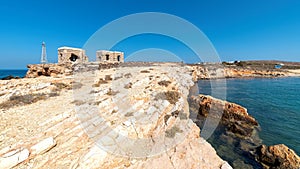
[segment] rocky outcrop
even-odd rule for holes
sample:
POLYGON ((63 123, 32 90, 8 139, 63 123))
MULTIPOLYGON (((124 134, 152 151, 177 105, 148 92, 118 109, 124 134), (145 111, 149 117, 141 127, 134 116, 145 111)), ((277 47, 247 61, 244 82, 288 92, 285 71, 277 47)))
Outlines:
MULTIPOLYGON (((243 155, 249 156, 250 160, 257 160, 264 168, 269 169, 300 169, 300 159, 298 155, 292 150, 283 144, 276 145, 270 146, 262 145, 259 139, 255 134, 257 130, 258 123, 252 116, 247 113, 247 109, 239 105, 225 101, 214 98, 210 96, 204 95, 197 96, 190 96, 190 107, 192 111, 197 112, 197 119, 202 120, 208 117, 213 118, 221 120, 220 121, 219 125, 225 128, 225 133, 221 134, 219 138, 225 141, 229 144, 239 145, 238 151, 243 151, 243 155), (215 113, 217 112, 223 112, 221 113, 215 113)), ((238 160, 233 161, 233 166, 237 166, 237 163, 240 168, 243 162, 238 160)))
POLYGON ((62 77, 71 75, 75 72, 84 71, 89 71, 91 72, 99 70, 115 68, 119 66, 120 63, 100 63, 96 62, 82 63, 73 63, 65 62, 67 63, 51 64, 37 64, 27 65, 28 69, 28 70, 25 77, 28 78, 34 78, 42 76, 57 77, 62 77))
POLYGON ((300 167, 300 158, 293 150, 289 149, 286 145, 282 144, 270 146, 263 145, 259 146, 256 151, 258 161, 259 161, 263 164, 265 168, 270 169, 299 169, 300 167))
POLYGON ((72 73, 72 64, 70 63, 66 63, 64 64, 37 64, 27 65, 28 70, 25 77, 28 78, 35 78, 41 76, 45 76, 58 77, 64 75, 71 75, 72 73))
POLYGON ((10 106, 0 110, 0 164, 6 168, 99 168, 179 168, 213 168, 222 169, 231 168, 229 164, 220 158, 210 144, 199 135, 200 131, 196 124, 189 119, 189 107, 187 102, 188 88, 194 84, 187 69, 174 64, 148 66, 112 68, 103 69, 99 70, 99 66, 91 65, 79 69, 83 70, 74 73, 74 79, 67 77, 41 77, 7 81, 0 81, 0 105, 10 102, 16 103, 10 106), (19 100, 24 100, 26 97, 26 104, 17 104, 19 100), (48 96, 53 92, 57 92, 54 97, 48 96))
POLYGON ((233 133, 237 136, 244 137, 249 137, 251 136, 254 129, 258 126, 258 122, 250 115, 247 113, 247 109, 239 105, 225 101, 217 99, 207 95, 201 95, 197 96, 191 96, 190 101, 192 109, 196 112, 198 112, 197 117, 198 119, 202 119, 207 117, 209 114, 211 118, 220 119, 220 123, 225 126, 226 130, 233 133))
POLYGON ((7 80, 16 79, 20 79, 20 77, 18 76, 14 76, 11 75, 4 77, 0 79, 1 80, 7 80))
POLYGON ((225 66, 221 64, 209 64, 205 65, 189 65, 190 71, 192 72, 193 80, 196 81, 202 79, 211 79, 232 78, 258 78, 262 77, 262 78, 266 77, 270 78, 277 77, 296 76, 300 76, 300 73, 295 71, 287 70, 283 69, 279 70, 275 69, 260 69, 249 67, 227 66, 225 66))
POLYGON ((28 159, 29 155, 29 153, 28 149, 17 149, 19 150, 15 150, 5 153, 7 154, 3 154, 0 158, 0 168, 3 169, 7 168, 11 168, 28 159))
MULTIPOLYGON (((196 81, 202 79, 209 79, 232 78, 244 78, 267 77, 275 77, 296 76, 300 76, 299 70, 287 70, 281 69, 283 70, 271 69, 259 69, 248 67, 225 66, 221 64, 208 64, 204 65, 185 65, 191 71, 193 80, 196 81)), ((67 63, 53 64, 34 64, 26 66, 29 68, 26 77, 32 78, 42 76, 49 76, 56 77, 64 75, 71 75, 72 71, 76 70, 75 71, 84 69, 84 71, 88 70, 90 71, 107 69, 119 67, 119 66, 126 67, 139 67, 143 66, 158 65, 162 63, 141 62, 109 63, 90 62, 86 63, 73 63, 65 62, 67 63)), ((182 64, 178 64, 176 65, 182 67, 182 64)))

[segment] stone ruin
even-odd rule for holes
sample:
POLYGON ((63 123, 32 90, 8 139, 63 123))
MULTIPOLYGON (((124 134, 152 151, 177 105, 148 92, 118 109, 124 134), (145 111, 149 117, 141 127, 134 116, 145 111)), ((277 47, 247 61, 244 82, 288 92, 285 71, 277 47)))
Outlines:
MULTIPOLYGON (((88 56, 86 56, 85 51, 85 50, 79 48, 67 47, 61 47, 59 48, 58 49, 58 63, 83 63, 88 62, 88 56)), ((102 50, 98 50, 96 53, 96 60, 97 62, 108 63, 115 63, 124 62, 124 54, 123 52, 113 51, 102 50)))
POLYGON ((124 54, 123 52, 113 51, 102 50, 98 50, 96 53, 96 60, 99 62, 106 62, 111 63, 124 62, 124 54))
POLYGON ((96 64, 97 65, 102 69, 108 69, 106 68, 116 67, 120 62, 124 62, 124 53, 122 52, 112 51, 100 50, 96 52, 96 61, 98 62, 89 62, 88 56, 86 55, 85 50, 84 50, 80 48, 66 47, 62 47, 58 48, 58 64, 55 63, 51 64, 52 63, 46 64, 33 64, 27 65, 28 69, 27 73, 25 77, 30 78, 32 78, 42 76, 49 76, 56 77, 62 75, 70 75, 72 71, 72 67, 73 63, 89 63, 90 65, 91 66, 96 64))
POLYGON ((85 50, 79 48, 65 47, 62 47, 58 48, 58 63, 81 63, 88 62, 88 58, 85 54, 85 50))

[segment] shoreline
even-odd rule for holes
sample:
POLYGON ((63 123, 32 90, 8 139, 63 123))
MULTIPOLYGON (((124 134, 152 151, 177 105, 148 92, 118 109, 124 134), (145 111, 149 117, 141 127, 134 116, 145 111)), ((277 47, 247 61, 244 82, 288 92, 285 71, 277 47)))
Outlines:
MULTIPOLYGON (((0 118, 4 125, 0 125, 3 137, 0 152, 0 166, 6 166, 18 168, 29 166, 33 168, 45 168, 79 166, 85 168, 96 168, 100 166, 108 168, 120 167, 125 168, 172 168, 176 166, 180 168, 192 168, 196 166, 200 168, 231 168, 226 161, 222 160, 216 153, 212 146, 199 136, 199 128, 188 118, 189 114, 187 101, 188 89, 193 83, 191 75, 186 68, 167 63, 165 69, 160 66, 122 67, 122 70, 131 72, 118 75, 115 68, 101 69, 89 67, 83 77, 84 82, 79 79, 75 80, 73 75, 50 77, 41 76, 34 78, 26 78, 18 80, 0 81, 0 86, 3 90, 0 94, 0 105, 1 109, 0 118), (97 131, 108 125, 113 128, 119 129, 121 133, 128 133, 128 136, 135 138, 138 130, 140 137, 152 135, 150 143, 159 146, 155 149, 163 152, 144 158, 116 156, 97 147, 89 134, 96 134, 83 131, 82 125, 88 125, 90 132, 97 131), (112 97, 118 98, 120 93, 111 87, 113 79, 119 81, 128 79, 127 77, 133 78, 134 83, 122 86, 118 90, 143 90, 129 97, 134 107, 143 109, 148 114, 138 114, 139 111, 133 112, 120 111, 112 97), (91 111, 85 112, 87 105, 99 107, 102 113, 108 123, 98 126, 97 130, 93 128, 93 122, 101 122, 97 115, 91 111), (145 121, 147 125, 137 126, 133 129, 130 120, 137 118, 139 123, 145 121), (73 90, 80 90, 74 93, 88 92, 86 97, 77 97, 73 95, 73 90), (79 112, 75 112, 74 105, 83 110, 82 116, 78 116, 79 112), (178 142, 175 146, 165 147, 175 140, 178 142), (92 116, 80 120, 76 118, 77 113, 77 117, 92 116), (85 91, 87 86, 92 86, 91 91, 85 91), (162 132, 163 139, 155 135, 162 132), (97 96, 95 101, 88 96, 97 96), (97 75, 97 81, 95 81, 93 75, 97 75), (43 108, 43 105, 51 106, 43 108), (20 159, 20 155, 25 158, 20 159)), ((128 141, 121 139, 117 141, 117 146, 127 146, 128 141)), ((147 144, 141 151, 151 152, 152 148, 147 144)), ((107 137, 111 137, 108 132, 107 137)))
MULTIPOLYGON (((48 88, 52 90, 52 88, 59 88, 54 90, 63 91, 67 90, 64 88, 71 88, 69 90, 74 88, 67 85, 73 85, 71 81, 69 81, 73 79, 66 79, 66 77, 72 77, 74 78, 72 74, 73 70, 72 65, 65 65, 54 64, 46 65, 30 65, 26 77, 22 79, 25 81, 32 81, 30 80, 37 81, 32 83, 34 84, 39 81, 46 81, 50 80, 50 84, 48 81, 46 87, 41 86, 36 89, 43 90, 48 88), (63 81, 67 80, 67 84, 63 81)), ((189 78, 195 82, 200 77, 206 76, 210 78, 206 80, 212 80, 211 73, 215 75, 214 77, 220 77, 220 73, 223 71, 218 71, 221 69, 215 69, 211 71, 205 66, 199 65, 195 66, 185 65, 173 63, 165 63, 166 66, 169 66, 169 70, 174 69, 182 71, 185 69, 187 69, 184 76, 181 71, 182 77, 189 78), (184 77, 189 74, 191 74, 191 77, 184 77), (200 69, 205 71, 196 72, 200 69)), ((100 86, 105 85, 110 82, 111 77, 107 78, 104 72, 109 72, 111 75, 111 70, 115 70, 115 69, 118 64, 104 64, 92 63, 83 69, 87 71, 103 71, 104 75, 105 75, 104 80, 99 81, 100 86)), ((149 71, 141 71, 140 74, 148 73, 154 70, 150 67, 154 67, 160 64, 157 63, 128 63, 123 69, 135 68, 136 67, 140 69, 150 68, 149 71)), ((260 74, 258 78, 256 73, 254 77, 250 77, 248 73, 247 76, 242 78, 239 76, 235 77, 227 78, 226 79, 265 78, 288 78, 288 76, 284 76, 287 74, 281 74, 283 76, 275 77, 264 77, 265 74, 260 74)), ((37 96, 42 98, 47 97, 45 101, 54 99, 58 93, 51 93, 44 96, 37 96), (53 99, 51 94, 55 94, 53 99)), ((15 80, 9 81, 3 80, 9 83, 3 83, 8 84, 16 82, 18 83, 19 80, 15 80)), ((1 96, 6 96, 8 93, 0 93, 0 98, 0 102, 4 102, 2 101, 1 96)), ((276 75, 277 72, 268 72, 267 76, 268 75, 276 75)), ((239 75, 245 71, 242 71, 235 74, 235 75, 239 75)), ((185 90, 190 87, 186 84, 185 84, 185 90)), ((167 75, 168 73, 162 71, 162 77, 165 73, 167 75)), ((163 71, 163 69, 159 68, 156 70, 163 71)), ((180 79, 180 82, 183 82, 183 79, 180 79)), ((163 85, 167 85, 169 84, 161 83, 163 85)), ((300 76, 298 73, 296 77, 300 76)), ((149 79, 153 79, 154 76, 149 79)), ((168 90, 174 90, 173 88, 168 90)), ((74 102, 73 104, 79 104, 74 102)), ((170 118, 169 115, 167 120, 170 118)), ((132 86, 128 86, 129 88, 132 86)), ((39 102, 33 104, 40 103, 39 102)), ((3 152, 3 150, 0 151, 3 152)))
POLYGON ((214 145, 219 155, 226 160, 229 160, 230 164, 235 168, 270 168, 274 167, 289 168, 296 168, 300 167, 300 159, 296 152, 285 145, 284 143, 280 144, 266 146, 263 141, 259 136, 260 128, 259 121, 258 121, 248 113, 246 108, 234 103, 212 97, 213 96, 200 94, 197 96, 191 96, 190 106, 194 115, 193 121, 197 123, 198 127, 202 129, 205 128, 205 121, 208 115, 210 119, 220 119, 220 122, 209 142, 214 145), (214 112, 216 108, 220 111, 224 111, 220 118, 214 112), (276 159, 280 161, 280 163, 275 163, 276 159), (284 155, 289 153, 289 157, 284 155))

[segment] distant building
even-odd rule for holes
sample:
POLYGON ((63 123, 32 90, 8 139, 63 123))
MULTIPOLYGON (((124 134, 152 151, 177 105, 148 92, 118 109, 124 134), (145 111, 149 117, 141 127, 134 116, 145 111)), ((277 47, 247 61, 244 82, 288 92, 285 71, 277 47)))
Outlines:
POLYGON ((67 47, 62 47, 58 48, 58 63, 79 63, 88 62, 88 58, 85 53, 85 50, 79 48, 67 47))
POLYGON ((98 50, 96 53, 96 60, 100 62, 108 62, 113 63, 120 62, 124 62, 124 54, 123 52, 113 51, 102 50, 98 50))

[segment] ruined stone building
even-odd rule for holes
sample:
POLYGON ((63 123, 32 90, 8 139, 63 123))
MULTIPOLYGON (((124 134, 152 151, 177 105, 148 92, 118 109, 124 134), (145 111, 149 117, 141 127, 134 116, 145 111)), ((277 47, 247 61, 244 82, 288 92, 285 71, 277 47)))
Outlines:
POLYGON ((85 53, 85 50, 79 48, 65 47, 62 47, 58 48, 58 63, 79 63, 88 62, 88 58, 85 53))
POLYGON ((100 62, 108 62, 112 63, 117 62, 124 62, 124 54, 123 52, 113 51, 102 50, 98 50, 96 53, 96 60, 100 62))

